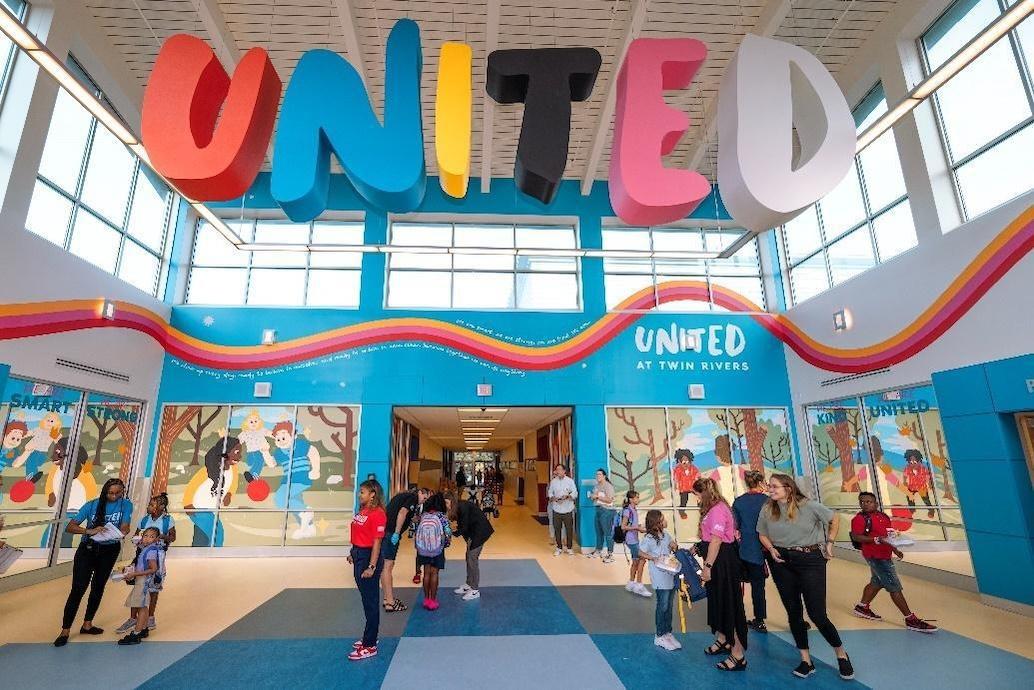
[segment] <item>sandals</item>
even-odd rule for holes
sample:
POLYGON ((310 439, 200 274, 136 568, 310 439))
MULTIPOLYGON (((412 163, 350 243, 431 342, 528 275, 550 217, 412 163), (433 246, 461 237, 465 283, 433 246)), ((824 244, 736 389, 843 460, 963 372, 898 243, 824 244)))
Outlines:
POLYGON ((734 672, 744 671, 748 665, 745 657, 737 658, 730 654, 731 655, 721 662, 715 665, 717 669, 721 671, 734 672))
POLYGON ((712 645, 705 649, 704 653, 709 656, 717 656, 723 654, 730 653, 732 646, 727 642, 721 642, 715 641, 712 645))
POLYGON ((404 603, 401 599, 395 599, 393 603, 383 602, 383 607, 385 612, 401 612, 406 611, 408 607, 404 603))

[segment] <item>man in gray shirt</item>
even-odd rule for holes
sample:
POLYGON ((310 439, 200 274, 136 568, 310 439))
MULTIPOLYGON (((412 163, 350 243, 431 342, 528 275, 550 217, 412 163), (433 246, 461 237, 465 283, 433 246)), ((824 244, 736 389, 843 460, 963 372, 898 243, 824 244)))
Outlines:
POLYGON ((553 469, 553 478, 550 482, 547 489, 547 496, 553 515, 553 524, 555 547, 554 556, 560 556, 562 548, 562 533, 566 528, 566 546, 562 551, 567 554, 572 555, 574 520, 575 499, 577 495, 577 488, 575 483, 566 473, 566 468, 558 463, 553 469))

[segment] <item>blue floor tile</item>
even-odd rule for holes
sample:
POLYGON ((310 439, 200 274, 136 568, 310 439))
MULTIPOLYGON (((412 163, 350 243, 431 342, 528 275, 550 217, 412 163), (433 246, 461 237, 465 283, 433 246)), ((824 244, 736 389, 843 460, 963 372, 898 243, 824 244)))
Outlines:
POLYGON ((562 690, 570 690, 575 679, 579 687, 603 690, 622 688, 621 681, 606 662, 588 635, 531 635, 533 636, 402 638, 384 681, 384 688, 489 688, 493 690, 562 690), (546 663, 555 658, 558 664, 546 663))
POLYGON ((117 638, 112 634, 110 642, 71 643, 62 648, 56 648, 51 644, 8 644, 0 646, 0 687, 21 690, 52 689, 72 686, 81 687, 96 685, 112 688, 132 688, 144 682, 163 669, 183 658, 203 643, 197 642, 164 642, 149 640, 140 645, 120 648, 116 643, 117 638))
POLYGON ((474 636, 573 634, 585 633, 584 629, 557 590, 552 587, 482 587, 482 598, 472 601, 464 601, 450 590, 443 587, 439 592, 440 609, 432 612, 422 608, 422 597, 415 603, 405 633, 405 637, 474 636))
MULTIPOLYGON (((592 636, 593 641, 626 687, 670 689, 679 688, 787 688, 803 681, 792 676, 791 670, 801 661, 794 646, 772 635, 755 635, 750 638, 747 656, 748 668, 743 672, 722 672, 713 667, 721 658, 707 657, 702 651, 715 639, 710 633, 675 634, 683 646, 682 650, 671 652, 655 646, 653 634, 601 634, 592 636)), ((827 688, 865 688, 860 683, 846 683, 839 678, 836 668, 818 662, 818 672, 806 680, 808 690, 827 688)))
MULTIPOLYGON (((530 559, 480 559, 480 587, 539 587, 552 586, 551 582, 536 560, 530 559)), ((466 577, 465 560, 448 560, 446 569, 440 573, 441 588, 453 589, 465 583, 466 577)), ((462 555, 465 546, 461 544, 449 550, 462 555)))
MULTIPOLYGON (((351 650, 352 639, 311 638, 307 639, 276 640, 211 641, 202 645, 140 686, 160 690, 193 690, 222 686, 258 690, 268 688, 376 688, 381 686, 398 643, 398 638, 384 638, 380 640, 377 657, 359 662, 350 662, 345 658, 351 650)), ((90 676, 96 680, 104 676, 90 676)))
MULTIPOLYGON (((870 630, 866 631, 841 631, 842 638, 855 666, 857 679, 875 689, 924 688, 978 688, 982 690, 1009 690, 1034 686, 1034 661, 943 630, 931 635, 901 630, 870 630)), ((812 651, 816 658, 831 663, 834 655, 829 646, 816 644, 812 651)))

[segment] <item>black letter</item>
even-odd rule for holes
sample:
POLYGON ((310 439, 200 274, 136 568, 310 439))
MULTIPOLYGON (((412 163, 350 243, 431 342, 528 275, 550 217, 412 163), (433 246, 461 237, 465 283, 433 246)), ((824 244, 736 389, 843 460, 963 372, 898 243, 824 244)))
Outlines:
POLYGON ((499 104, 525 103, 525 109, 516 156, 514 176, 517 187, 523 192, 547 204, 553 200, 566 165, 570 133, 571 103, 588 100, 601 65, 601 53, 591 48, 543 48, 535 49, 497 50, 488 56, 486 91, 499 104))

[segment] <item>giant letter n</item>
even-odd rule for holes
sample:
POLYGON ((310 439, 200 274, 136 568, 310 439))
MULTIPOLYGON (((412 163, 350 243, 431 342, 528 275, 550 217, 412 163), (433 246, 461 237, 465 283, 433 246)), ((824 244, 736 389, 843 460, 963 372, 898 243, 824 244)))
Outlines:
POLYGON ((610 165, 609 184, 611 204, 618 216, 627 223, 644 226, 668 223, 685 217, 710 193, 710 183, 696 171, 664 167, 661 157, 670 154, 689 126, 688 116, 665 103, 662 91, 685 88, 707 56, 707 47, 696 39, 637 39, 631 43, 618 76, 615 124, 610 165))
POLYGON ((239 197, 250 187, 261 167, 275 123, 282 83, 265 51, 260 48, 251 48, 237 66, 231 80, 210 47, 198 37, 180 34, 169 38, 161 48, 145 91, 142 110, 142 139, 153 166, 188 196, 197 201, 227 200, 239 197))
POLYGON ((419 30, 415 22, 404 18, 396 23, 387 40, 385 68, 384 125, 378 120, 356 69, 337 54, 321 49, 308 51, 297 64, 284 97, 274 150, 274 162, 271 186, 272 195, 292 220, 303 223, 317 217, 327 206, 330 177, 330 155, 333 151, 353 186, 371 205, 386 211, 405 212, 417 208, 423 199, 426 182, 420 96, 422 61, 419 30))

